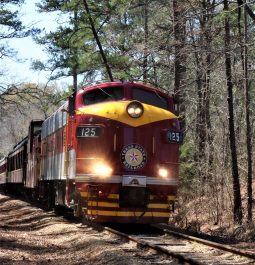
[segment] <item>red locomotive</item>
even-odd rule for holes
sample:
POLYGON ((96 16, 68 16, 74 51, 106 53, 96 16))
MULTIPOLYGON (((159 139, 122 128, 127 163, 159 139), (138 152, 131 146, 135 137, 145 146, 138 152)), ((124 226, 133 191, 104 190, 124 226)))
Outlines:
MULTIPOLYGON (((13 164, 12 157, 19 153, 15 150, 24 147, 23 161, 18 164, 23 166, 22 181, 25 188, 49 208, 53 207, 57 208, 66 207, 73 210, 75 216, 84 216, 97 222, 150 223, 168 222, 170 214, 173 210, 177 192, 179 168, 179 146, 182 140, 182 134, 179 127, 179 122, 174 113, 174 105, 173 98, 160 91, 140 84, 132 83, 111 82, 95 85, 79 91, 45 121, 31 121, 28 137, 19 144, 7 158, 7 172, 12 174, 13 164)), ((0 164, 1 185, 3 179, 5 167, 0 164)), ((14 185, 7 177, 7 187, 14 185)))

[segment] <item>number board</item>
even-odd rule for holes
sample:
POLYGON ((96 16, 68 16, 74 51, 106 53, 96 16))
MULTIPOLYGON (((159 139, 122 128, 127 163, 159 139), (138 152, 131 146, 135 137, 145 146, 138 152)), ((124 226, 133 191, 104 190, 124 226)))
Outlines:
POLYGON ((183 133, 181 132, 167 131, 167 141, 170 142, 178 143, 182 143, 183 139, 183 133))
POLYGON ((79 137, 99 137, 101 134, 101 127, 95 126, 97 127, 89 126, 84 126, 82 127, 78 127, 77 130, 76 136, 79 137))

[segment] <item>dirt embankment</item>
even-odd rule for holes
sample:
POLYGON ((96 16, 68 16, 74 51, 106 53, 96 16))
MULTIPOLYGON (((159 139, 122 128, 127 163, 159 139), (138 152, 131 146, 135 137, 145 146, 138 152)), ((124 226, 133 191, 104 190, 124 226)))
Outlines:
POLYGON ((15 264, 55 264, 67 265, 76 264, 98 265, 101 264, 119 264, 123 265, 140 264, 151 264, 149 260, 153 259, 153 253, 145 253, 137 252, 133 243, 126 242, 118 238, 106 231, 99 232, 88 226, 78 223, 73 223, 66 220, 62 217, 57 216, 52 212, 46 212, 38 208, 33 207, 27 203, 19 200, 16 200, 0 194, 0 264, 6 265, 15 264))

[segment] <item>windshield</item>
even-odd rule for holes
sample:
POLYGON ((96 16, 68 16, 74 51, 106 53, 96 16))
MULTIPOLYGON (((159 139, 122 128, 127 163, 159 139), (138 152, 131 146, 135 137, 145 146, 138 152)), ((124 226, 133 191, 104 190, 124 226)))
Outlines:
POLYGON ((94 90, 88 91, 88 92, 84 94, 83 99, 84 104, 87 105, 110 101, 121 100, 123 99, 123 93, 124 95, 123 88, 119 87, 109 87, 107 88, 98 88, 94 90))
POLYGON ((133 98, 134 99, 147 104, 151 105, 168 110, 169 110, 168 104, 168 100, 164 97, 160 95, 156 92, 152 91, 144 90, 137 88, 133 88, 132 92, 133 98))

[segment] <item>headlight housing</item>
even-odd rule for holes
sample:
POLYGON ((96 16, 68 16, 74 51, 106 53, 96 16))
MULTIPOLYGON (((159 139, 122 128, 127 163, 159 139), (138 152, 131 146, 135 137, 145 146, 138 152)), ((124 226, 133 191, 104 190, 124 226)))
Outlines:
POLYGON ((130 117, 134 118, 138 118, 142 116, 144 111, 143 105, 139 102, 137 101, 134 101, 130 102, 127 106, 127 112, 130 117))

